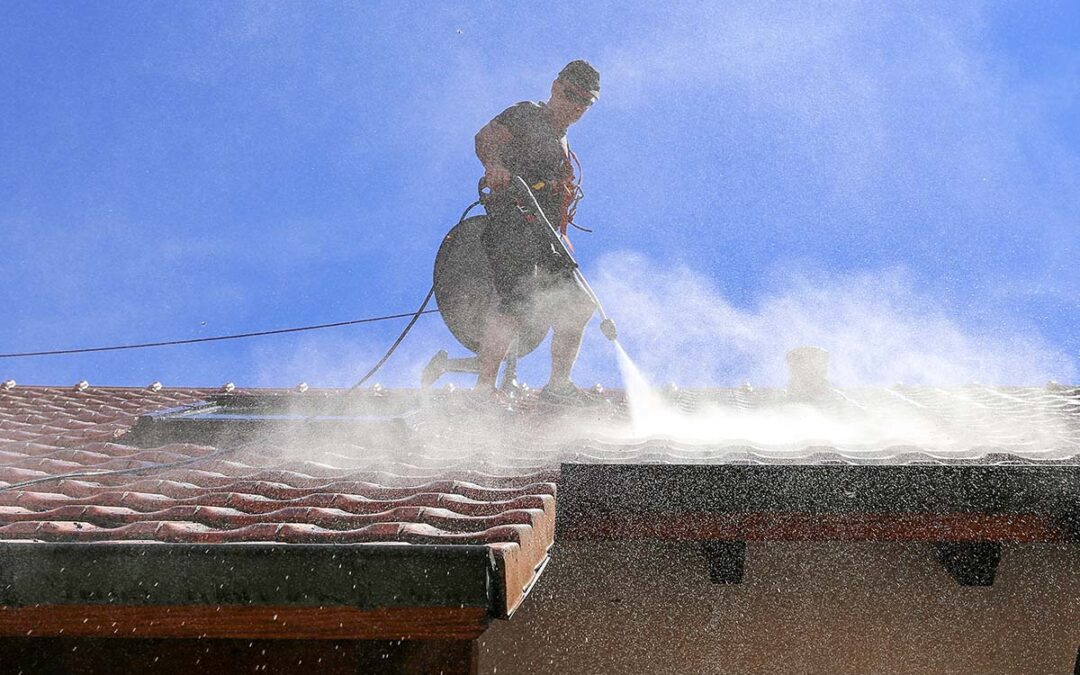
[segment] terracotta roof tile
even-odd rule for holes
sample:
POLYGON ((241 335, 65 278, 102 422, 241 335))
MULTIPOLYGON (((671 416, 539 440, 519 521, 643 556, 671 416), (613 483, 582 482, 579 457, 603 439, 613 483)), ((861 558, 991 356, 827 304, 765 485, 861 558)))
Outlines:
MULTIPOLYGON (((659 464, 998 464, 1073 461, 1080 453, 1080 397, 1074 389, 968 387, 955 390, 905 387, 836 391, 815 405, 838 416, 858 416, 876 407, 917 415, 955 436, 978 426, 979 443, 948 442, 937 448, 911 443, 909 439, 842 445, 805 442, 766 445, 733 439, 711 443, 568 436, 559 420, 548 420, 534 395, 519 401, 517 416, 533 426, 521 430, 496 420, 493 442, 477 427, 478 412, 465 405, 454 416, 413 414, 408 421, 419 442, 379 443, 366 438, 331 438, 302 445, 283 437, 262 438, 231 451, 200 443, 169 443, 153 448, 135 447, 129 434, 139 415, 199 402, 217 393, 218 389, 70 388, 20 386, 0 392, 0 540, 108 542, 142 541, 223 544, 243 542, 484 545, 512 558, 507 545, 527 552, 521 563, 531 576, 553 541, 556 484, 559 462, 659 464), (4 491, 7 485, 69 473, 92 473, 127 469, 127 473, 77 476, 4 491), (163 469, 157 465, 191 461, 163 469)), ((672 408, 691 415, 719 408, 739 414, 783 407, 788 403, 784 390, 744 388, 672 391, 665 395, 672 408)), ((589 421, 626 418, 627 408, 621 392, 611 392, 611 406, 585 414, 589 421)), ((261 391, 302 404, 330 392, 261 391)), ((451 395, 436 401, 444 406, 462 405, 451 395)))
POLYGON ((301 447, 273 437, 226 453, 208 444, 172 443, 150 448, 134 446, 127 435, 140 415, 199 402, 218 391, 207 389, 161 389, 17 387, 0 392, 0 542, 80 542, 118 546, 127 542, 169 544, 334 544, 382 547, 391 544, 488 547, 503 568, 498 615, 512 612, 541 567, 554 537, 554 471, 550 462, 507 456, 491 451, 465 451, 334 442, 318 447, 301 447), (64 474, 83 474, 6 490, 5 486, 64 474))

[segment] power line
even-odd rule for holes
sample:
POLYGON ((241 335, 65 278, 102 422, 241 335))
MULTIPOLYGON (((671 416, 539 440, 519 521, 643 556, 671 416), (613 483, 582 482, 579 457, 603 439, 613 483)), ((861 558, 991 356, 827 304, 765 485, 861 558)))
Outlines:
POLYGON ((405 318, 413 318, 414 322, 418 315, 436 313, 438 308, 424 311, 404 313, 323 324, 209 337, 142 343, 99 347, 11 353, 0 354, 0 359, 89 353, 126 350, 191 344, 247 338, 317 330, 377 322, 405 318))

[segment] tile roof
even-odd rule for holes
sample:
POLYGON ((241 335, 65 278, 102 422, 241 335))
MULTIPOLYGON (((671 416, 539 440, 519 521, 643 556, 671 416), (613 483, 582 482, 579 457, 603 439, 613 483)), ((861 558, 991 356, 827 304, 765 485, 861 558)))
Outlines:
MULTIPOLYGON (((195 464, 144 473, 76 477, 0 493, 1 535, 20 537, 35 520, 30 516, 56 516, 56 523, 79 523, 81 539, 150 539, 199 541, 313 541, 354 542, 395 540, 438 543, 488 543, 518 540, 518 526, 532 526, 554 495, 554 486, 528 473, 482 461, 476 464, 407 453, 400 462, 392 458, 400 449, 337 445, 315 448, 298 456, 271 442, 253 443, 227 455, 216 455, 218 448, 177 442, 148 450, 124 443, 123 437, 140 414, 203 400, 215 390, 146 390, 101 388, 78 392, 70 389, 23 387, 0 393, 0 486, 65 473, 147 469, 165 463, 208 457, 195 464)), ((52 537, 48 527, 41 527, 38 537, 52 537)))
MULTIPOLYGON (((1069 461, 1080 455, 1080 391, 1067 388, 909 388, 846 390, 812 406, 857 427, 865 410, 876 409, 894 417, 915 414, 932 424, 930 443, 913 443, 891 431, 841 443, 794 436, 765 443, 735 437, 638 439, 625 431, 626 404, 620 391, 608 395, 613 404, 578 421, 534 415, 539 406, 534 396, 518 404, 522 413, 493 427, 477 425, 478 411, 466 405, 447 416, 447 395, 436 406, 414 397, 408 405, 413 433, 405 444, 370 444, 355 438, 320 440, 298 448, 279 438, 262 438, 226 455, 211 445, 173 443, 151 448, 136 447, 126 435, 140 415, 206 400, 220 389, 167 389, 18 387, 0 392, 0 486, 67 473, 130 470, 128 474, 75 477, 0 493, 0 535, 25 537, 35 514, 56 517, 55 523, 79 523, 83 540, 137 538, 201 541, 414 541, 487 543, 514 539, 513 527, 530 524, 552 501, 559 463, 797 464, 1026 463, 1069 461), (202 459, 191 464, 155 471, 158 464, 202 459), (157 523, 161 532, 153 534, 146 523, 157 523)), ((783 390, 743 388, 668 392, 667 405, 691 417, 716 413, 738 434, 742 430, 737 414, 768 411, 776 421, 800 415, 806 406, 785 400, 783 390)), ((64 538, 62 528, 52 535, 43 524, 38 536, 64 538)), ((284 396, 310 396, 281 390, 258 390, 284 396)))
POLYGON ((397 458, 397 448, 371 448, 343 443, 300 449, 275 445, 272 438, 226 453, 207 445, 172 443, 151 449, 132 446, 126 437, 139 415, 200 401, 217 392, 210 389, 167 389, 18 387, 0 392, 0 541, 68 542, 269 543, 362 545, 415 544, 487 547, 500 561, 514 561, 523 571, 513 572, 521 586, 510 591, 508 613, 520 599, 553 540, 555 487, 549 476, 500 465, 496 457, 472 463, 408 452, 397 458), (3 490, 10 485, 73 473, 80 475, 3 490), (169 468, 154 468, 160 464, 197 460, 169 468))
MULTIPOLYGON (((748 388, 667 391, 663 406, 678 416, 674 423, 652 428, 644 441, 629 429, 629 405, 621 391, 606 394, 609 406, 554 415, 530 393, 517 401, 518 413, 496 415, 457 393, 369 392, 360 395, 393 401, 394 416, 407 421, 408 435, 396 442, 336 435, 302 440, 258 434, 236 449, 179 441, 141 448, 131 431, 139 416, 201 401, 220 393, 221 389, 59 387, 16 387, 0 390, 0 542, 216 544, 484 547, 494 557, 507 585, 503 615, 512 611, 537 576, 555 536, 555 496, 560 463, 712 465, 907 465, 964 464, 987 465, 1076 463, 1080 454, 1080 390, 1069 388, 887 388, 833 391, 813 402, 790 400, 784 390, 748 388), (844 439, 827 438, 832 421, 861 431, 844 439), (773 434, 765 443, 753 435, 762 429, 773 434), (42 481, 16 489, 3 488, 29 481, 42 481), (55 481, 50 476, 83 473, 55 481)), ((333 391, 237 390, 233 395, 275 396, 298 402, 343 395, 333 391)))

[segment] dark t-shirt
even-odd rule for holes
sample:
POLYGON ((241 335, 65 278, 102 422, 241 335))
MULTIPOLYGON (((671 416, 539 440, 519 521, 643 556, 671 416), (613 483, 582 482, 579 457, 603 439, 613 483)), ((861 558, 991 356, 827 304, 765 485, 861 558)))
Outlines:
POLYGON ((544 103, 522 102, 506 109, 493 120, 508 129, 513 137, 503 148, 501 161, 512 176, 520 174, 531 186, 541 180, 553 186, 571 179, 573 174, 568 156, 565 135, 554 132, 544 113, 544 103))
MULTIPOLYGON (((485 209, 494 226, 486 227, 482 235, 484 249, 490 263, 495 287, 500 299, 500 311, 514 317, 530 311, 531 299, 539 286, 545 284, 551 288, 577 284, 565 259, 559 256, 551 239, 536 229, 547 225, 526 222, 507 188, 485 203, 485 209)), ((502 147, 499 159, 512 176, 520 176, 532 187, 542 180, 546 186, 533 192, 540 206, 554 226, 558 226, 565 215, 566 183, 574 181, 565 135, 554 131, 544 113, 544 104, 522 102, 507 108, 493 120, 507 129, 513 138, 502 147)))

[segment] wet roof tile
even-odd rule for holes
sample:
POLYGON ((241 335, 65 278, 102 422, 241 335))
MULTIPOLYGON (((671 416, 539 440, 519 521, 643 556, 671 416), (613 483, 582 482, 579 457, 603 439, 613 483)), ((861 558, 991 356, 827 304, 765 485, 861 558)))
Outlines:
POLYGON ((199 443, 171 443, 157 447, 135 447, 127 435, 140 415, 199 402, 218 391, 207 389, 165 389, 17 387, 0 392, 0 542, 45 542, 197 544, 292 544, 486 546, 498 560, 512 561, 521 568, 506 573, 522 587, 505 590, 501 615, 513 610, 543 562, 554 537, 554 482, 533 463, 521 468, 494 455, 474 462, 358 443, 321 448, 297 448, 270 437, 231 451, 199 443), (39 482, 10 490, 10 486, 24 481, 39 482))
MULTIPOLYGON (((549 423, 534 395, 518 400, 519 416, 532 424, 514 433, 512 424, 477 425, 478 412, 467 404, 452 415, 411 414, 410 423, 423 439, 394 445, 355 437, 301 444, 269 435, 232 450, 196 443, 176 443, 150 448, 132 446, 127 435, 140 415, 192 404, 219 393, 217 389, 182 389, 17 387, 0 392, 0 538, 78 541, 309 542, 520 543, 523 537, 547 537, 542 548, 550 546, 550 526, 559 462, 661 464, 999 464, 1073 461, 1080 453, 1080 396, 1070 388, 873 388, 833 392, 813 405, 843 420, 858 420, 870 410, 885 409, 892 414, 916 414, 940 431, 958 436, 978 427, 978 443, 946 442, 937 447, 890 438, 844 444, 790 441, 767 444, 735 439, 705 442, 665 439, 622 439, 602 434, 567 436, 557 423, 549 423), (5 490, 4 486, 73 473, 82 475, 5 490)), ((795 413, 783 390, 742 388, 674 391, 664 394, 670 406, 686 416, 717 410, 746 414, 766 410, 782 416, 795 413)), ((610 392, 610 405, 586 416, 609 419, 626 418, 628 408, 621 392, 610 392)), ((308 400, 319 393, 261 389, 256 394, 308 400)), ((411 407, 423 409, 430 401, 411 391, 411 407)), ((448 393, 435 403, 444 406, 459 405, 448 393)))

